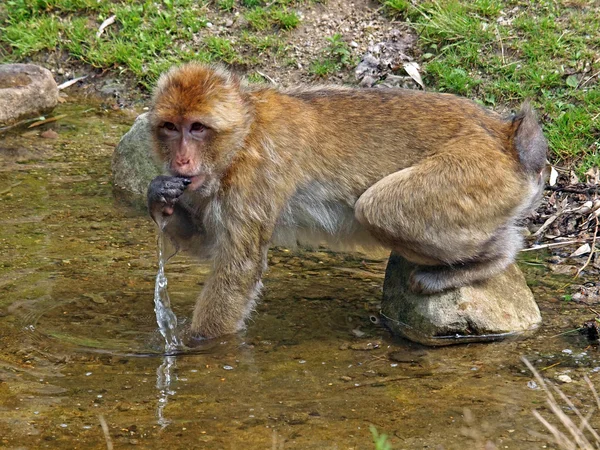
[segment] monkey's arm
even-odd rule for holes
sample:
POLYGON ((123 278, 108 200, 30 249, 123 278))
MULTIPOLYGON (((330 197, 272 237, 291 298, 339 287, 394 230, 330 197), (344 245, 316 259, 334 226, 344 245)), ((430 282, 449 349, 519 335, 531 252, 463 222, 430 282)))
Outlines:
POLYGON ((215 240, 219 244, 215 247, 212 274, 207 280, 195 306, 192 324, 192 332, 206 338, 213 338, 221 335, 234 333, 244 328, 244 321, 251 312, 262 287, 261 278, 266 266, 266 260, 269 243, 273 232, 274 224, 270 219, 256 217, 258 212, 251 210, 252 203, 243 201, 236 204, 237 209, 227 207, 229 202, 223 201, 224 209, 215 240))

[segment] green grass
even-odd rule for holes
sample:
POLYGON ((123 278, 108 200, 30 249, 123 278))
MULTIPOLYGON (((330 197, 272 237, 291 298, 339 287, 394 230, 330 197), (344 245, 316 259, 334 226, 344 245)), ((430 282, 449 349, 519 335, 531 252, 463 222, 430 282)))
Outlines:
POLYGON ((339 33, 327 38, 328 45, 322 50, 322 57, 311 62, 309 70, 312 75, 317 78, 323 78, 345 68, 350 69, 358 62, 352 53, 350 48, 339 33))
POLYGON ((550 143, 552 161, 559 164, 564 161, 575 162, 580 175, 591 167, 600 165, 600 99, 597 73, 600 69, 600 8, 587 1, 560 2, 549 0, 517 1, 484 0, 464 1, 453 0, 439 1, 409 2, 401 0, 380 0, 390 15, 406 17, 419 35, 424 58, 423 67, 425 84, 438 90, 467 96, 491 107, 508 106, 516 109, 526 99, 530 99, 543 118, 545 132, 550 143))
MULTIPOLYGON (((154 1, 118 0, 113 1, 81 0, 6 0, 0 3, 0 62, 16 62, 33 57, 42 52, 66 52, 72 58, 96 68, 114 69, 121 73, 127 72, 146 87, 151 87, 159 74, 174 63, 191 60, 247 65, 259 62, 256 53, 281 52, 284 47, 279 43, 281 34, 298 26, 301 21, 296 12, 287 8, 294 3, 287 0, 281 0, 267 6, 260 0, 220 0, 215 3, 205 0, 170 0, 154 1), (222 37, 209 28, 209 12, 218 21, 225 11, 235 10, 250 16, 248 27, 255 32, 252 38, 235 39, 222 37), (115 23, 107 27, 100 37, 95 37, 100 24, 111 15, 117 16, 115 23), (256 33, 258 29, 265 33, 256 33)), ((246 30, 241 30, 240 35, 246 35, 246 30)))
POLYGON ((265 30, 271 28, 278 28, 284 30, 290 30, 295 28, 300 24, 300 19, 295 11, 289 10, 285 7, 273 7, 269 8, 255 7, 246 14, 245 16, 252 28, 259 31, 265 30))
POLYGON ((392 446, 388 440, 388 436, 385 434, 380 434, 375 426, 371 425, 369 428, 372 435, 374 445, 376 450, 392 450, 392 446))

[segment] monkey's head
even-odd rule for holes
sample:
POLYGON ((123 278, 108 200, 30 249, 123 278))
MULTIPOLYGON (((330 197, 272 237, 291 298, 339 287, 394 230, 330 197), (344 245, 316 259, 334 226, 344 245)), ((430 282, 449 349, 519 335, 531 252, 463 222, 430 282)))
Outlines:
POLYGON ((189 177, 192 181, 189 188, 195 190, 214 181, 222 176, 238 150, 242 145, 251 125, 251 114, 249 105, 240 89, 240 80, 225 70, 209 67, 194 63, 173 68, 161 76, 154 92, 150 116, 151 128, 155 143, 155 149, 159 157, 173 175, 189 177))

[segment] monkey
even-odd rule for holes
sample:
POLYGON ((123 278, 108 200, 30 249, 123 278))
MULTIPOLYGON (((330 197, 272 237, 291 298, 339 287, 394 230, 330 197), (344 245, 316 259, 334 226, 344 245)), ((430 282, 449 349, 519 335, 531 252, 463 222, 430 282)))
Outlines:
POLYGON ((544 185, 547 143, 532 108, 526 103, 519 113, 504 118, 470 100, 449 94, 390 88, 359 88, 326 86, 286 88, 250 84, 222 67, 188 63, 162 73, 154 90, 149 114, 155 153, 169 174, 156 177, 148 187, 148 208, 155 222, 164 224, 164 232, 182 249, 212 264, 212 270, 195 304, 190 331, 207 339, 241 331, 261 291, 261 278, 267 267, 267 251, 271 245, 317 244, 375 246, 389 248, 416 265, 409 281, 411 291, 430 294, 475 283, 498 274, 513 262, 523 243, 517 223, 535 208, 544 185))

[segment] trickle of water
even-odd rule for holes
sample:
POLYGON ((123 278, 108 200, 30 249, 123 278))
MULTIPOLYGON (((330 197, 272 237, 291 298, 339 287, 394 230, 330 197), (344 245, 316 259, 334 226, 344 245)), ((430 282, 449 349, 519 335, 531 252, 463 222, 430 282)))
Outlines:
POLYGON ((154 301, 155 306, 154 309, 159 330, 165 341, 165 351, 170 352, 176 350, 181 344, 176 334, 177 322, 177 317, 171 309, 171 304, 167 289, 167 280, 164 269, 165 264, 168 259, 165 255, 164 236, 163 227, 159 227, 158 236, 158 262, 159 266, 155 284, 154 301))

